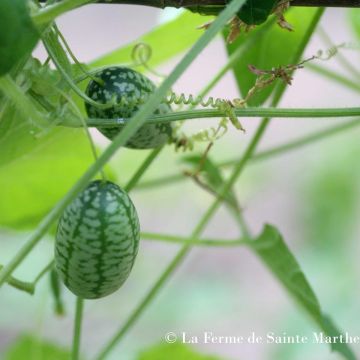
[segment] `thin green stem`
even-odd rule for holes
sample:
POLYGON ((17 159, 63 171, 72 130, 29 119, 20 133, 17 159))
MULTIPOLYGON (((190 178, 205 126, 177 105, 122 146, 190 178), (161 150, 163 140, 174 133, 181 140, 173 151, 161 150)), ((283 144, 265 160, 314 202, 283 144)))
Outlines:
MULTIPOLYGON (((77 115, 77 117, 80 121, 84 130, 86 136, 89 142, 91 152, 94 158, 95 162, 97 161, 98 157, 96 146, 91 135, 90 131, 84 118, 77 106, 75 104, 72 98, 67 94, 62 91, 58 90, 63 97, 66 98, 67 102, 70 104, 74 111, 77 115)), ((99 173, 103 181, 106 181, 107 177, 106 177, 104 169, 100 169, 99 173)))
MULTIPOLYGON (((252 107, 254 108, 235 109, 234 112, 237 117, 254 118, 268 117, 277 118, 336 118, 360 116, 360 107, 334 108, 277 108, 273 107, 263 108, 252 107)), ((216 109, 199 109, 195 110, 181 111, 162 115, 153 115, 148 119, 148 123, 162 123, 180 121, 184 121, 194 119, 198 119, 223 117, 224 113, 216 109)), ((87 122, 88 127, 96 127, 100 126, 106 128, 110 128, 115 126, 122 125, 128 121, 125 119, 101 119, 89 118, 87 122)), ((78 127, 78 125, 74 123, 73 127, 78 127)))
POLYGON ((356 127, 360 125, 360 119, 356 119, 343 124, 337 125, 314 133, 284 144, 259 152, 254 155, 252 159, 255 162, 268 159, 281 154, 288 153, 288 152, 319 141, 339 133, 356 127))
MULTIPOLYGON (((72 69, 71 64, 66 53, 63 48, 58 39, 62 39, 70 54, 72 56, 75 58, 64 38, 59 30, 56 25, 53 25, 54 31, 50 30, 43 38, 44 43, 47 49, 52 52, 52 58, 53 60, 61 70, 62 74, 68 79, 72 79, 72 69)), ((82 126, 89 141, 90 146, 95 162, 98 157, 95 145, 90 132, 88 128, 87 124, 83 116, 71 97, 66 93, 59 89, 54 89, 59 92, 61 96, 67 100, 76 114, 82 126)), ((100 174, 104 182, 106 179, 105 172, 101 168, 100 174)))
POLYGON ((322 76, 327 78, 356 92, 360 92, 360 87, 359 83, 348 78, 342 75, 337 72, 327 69, 322 66, 315 64, 307 63, 306 68, 322 76))
POLYGON ((43 118, 34 105, 24 93, 22 90, 9 75, 5 75, 7 76, 0 77, 0 90, 11 102, 15 104, 20 113, 24 116, 25 119, 30 120, 30 123, 40 129, 44 128, 47 124, 43 118))
MULTIPOLYGON (((89 78, 99 83, 100 84, 104 85, 104 81, 101 79, 94 76, 88 71, 87 70, 83 64, 79 62, 65 38, 62 33, 57 26, 58 25, 54 25, 54 30, 55 28, 56 33, 62 42, 66 50, 72 59, 79 69, 81 71, 82 71, 85 78, 89 78)), ((76 79, 74 79, 74 83, 78 83, 76 79)))
POLYGON ((74 324, 73 344, 72 351, 71 360, 79 360, 80 351, 81 335, 81 329, 83 313, 84 301, 82 298, 78 297, 77 296, 76 303, 75 319, 74 324))
POLYGON ((47 6, 32 16, 32 20, 37 27, 40 27, 52 21, 57 17, 67 12, 87 3, 96 2, 96 0, 64 0, 56 4, 47 6))
POLYGON ((60 279, 56 269, 55 270, 55 266, 51 271, 50 276, 50 280, 51 292, 53 297, 55 314, 62 316, 65 314, 65 308, 64 303, 62 297, 62 282, 60 279))
MULTIPOLYGON (((32 295, 33 293, 34 295, 34 284, 29 282, 25 282, 20 280, 12 276, 8 278, 7 283, 11 286, 17 289, 28 293, 32 295)), ((4 266, 0 265, 0 272, 3 267, 4 266)))
POLYGON ((42 279, 45 274, 47 273, 53 268, 54 264, 54 260, 51 260, 48 264, 38 275, 33 283, 34 287, 36 286, 38 282, 42 279))
MULTIPOLYGON (((199 94, 200 98, 206 96, 232 67, 236 62, 240 56, 245 52, 256 39, 274 23, 274 20, 270 20, 258 31, 255 37, 251 38, 252 40, 244 42, 240 45, 237 49, 229 58, 227 62, 214 78, 203 89, 199 94)), ((143 175, 144 172, 149 166, 155 157, 158 153, 155 149, 144 162, 141 166, 137 172, 125 187, 126 191, 130 191, 135 185, 139 186, 138 185, 139 178, 143 175)), ((164 178, 166 184, 169 180, 172 182, 172 179, 164 178)), ((172 177, 178 178, 179 174, 172 177)), ((181 180, 183 177, 181 174, 180 176, 181 180)))
MULTIPOLYGON (((145 296, 136 309, 132 312, 127 320, 124 324, 109 342, 102 350, 96 358, 98 360, 103 360, 122 338, 135 322, 145 309, 155 297, 170 276, 177 268, 192 248, 188 243, 183 245, 179 251, 153 286, 145 296)), ((253 154, 271 119, 263 119, 260 125, 251 140, 243 155, 239 161, 228 181, 224 185, 219 193, 220 195, 209 208, 191 234, 190 238, 195 239, 199 237, 207 224, 215 213, 220 204, 223 197, 231 188, 244 168, 247 162, 253 154)), ((292 60, 292 63, 297 63, 307 44, 325 9, 319 9, 314 17, 313 21, 292 60)), ((285 89, 285 85, 275 88, 275 93, 271 104, 275 107, 280 100, 285 89)), ((229 6, 222 14, 237 2, 233 1, 229 6)))
POLYGON ((150 152, 150 153, 127 184, 124 188, 125 192, 129 192, 135 187, 142 176, 162 150, 164 148, 162 147, 158 147, 150 152))
POLYGON ((43 220, 27 242, 22 247, 8 264, 4 267, 0 273, 0 288, 8 278, 47 232, 69 203, 85 188, 88 183, 96 174, 110 159, 119 147, 123 146, 127 141, 145 122, 148 118, 157 108, 171 87, 195 59, 201 51, 205 48, 232 16, 241 6, 245 0, 234 0, 217 18, 210 27, 199 39, 157 90, 150 97, 118 135, 114 138, 112 142, 104 151, 98 159, 83 175, 79 180, 61 200, 57 204, 43 220))
MULTIPOLYGON (((336 135, 348 130, 355 128, 360 125, 360 119, 356 119, 330 127, 323 130, 317 131, 309 135, 303 136, 289 142, 279 145, 273 147, 254 154, 250 163, 256 162, 262 160, 266 160, 285 153, 302 148, 303 146, 310 145, 334 135, 336 135)), ((162 177, 156 179, 145 181, 138 184, 136 190, 139 190, 157 187, 161 187, 172 184, 179 181, 185 180, 188 178, 183 174, 176 174, 162 177)), ((216 166, 220 168, 234 166, 237 162, 237 160, 233 159, 217 163, 216 166)))
MULTIPOLYGON (((54 261, 52 261, 38 274, 33 282, 26 282, 18 279, 14 277, 10 277, 7 281, 8 284, 13 287, 17 289, 28 293, 32 295, 34 294, 35 290, 37 284, 41 279, 53 266, 54 261)), ((4 266, 0 265, 0 272, 3 267, 4 266)))
POLYGON ((151 240, 160 241, 168 243, 182 244, 183 246, 185 243, 192 246, 211 247, 230 247, 244 245, 248 244, 249 241, 247 237, 238 239, 227 240, 221 239, 199 239, 183 237, 171 235, 154 233, 142 232, 140 237, 145 240, 151 240))
MULTIPOLYGON (((216 76, 207 84, 199 94, 200 98, 206 96, 232 67, 243 53, 257 40, 268 28, 274 24, 275 20, 271 19, 257 32, 256 36, 252 37, 250 41, 246 41, 241 44, 237 49, 229 58, 226 64, 220 70, 216 76)), ((162 148, 158 149, 155 149, 145 160, 133 177, 126 186, 125 189, 128 192, 137 185, 140 178, 153 161, 158 155, 161 152, 162 148)))
MULTIPOLYGON (((170 276, 180 264, 191 249, 191 243, 197 239, 201 234, 206 225, 218 207, 221 201, 217 199, 204 215, 197 226, 192 233, 188 242, 184 244, 180 250, 147 294, 139 305, 130 316, 122 327, 102 350, 96 358, 98 360, 104 360, 108 354, 116 345, 131 327, 141 314, 145 308, 149 305, 170 276)), ((241 159, 236 169, 236 173, 234 172, 229 181, 228 180, 220 193, 222 198, 233 185, 236 179, 254 150, 264 131, 269 121, 270 120, 264 120, 252 140, 247 150, 241 159)))
MULTIPOLYGON (((114 97, 114 101, 110 101, 110 102, 105 104, 101 103, 95 101, 89 97, 76 85, 74 81, 64 67, 60 60, 57 56, 55 52, 50 45, 47 39, 44 36, 43 43, 48 54, 65 81, 74 92, 81 98, 89 104, 96 107, 100 109, 107 109, 113 107, 115 104, 116 99, 114 97)), ((60 48, 61 46, 59 43, 58 45, 60 48)))
MULTIPOLYGON (((162 187, 168 185, 172 185, 177 182, 188 179, 189 177, 182 173, 178 174, 176 174, 164 176, 149 180, 146 180, 139 183, 135 189, 136 191, 141 190, 151 189, 157 187, 162 187)), ((222 163, 216 165, 218 166, 218 167, 223 165, 220 164, 222 163)), ((233 165, 233 163, 230 164, 233 165)))

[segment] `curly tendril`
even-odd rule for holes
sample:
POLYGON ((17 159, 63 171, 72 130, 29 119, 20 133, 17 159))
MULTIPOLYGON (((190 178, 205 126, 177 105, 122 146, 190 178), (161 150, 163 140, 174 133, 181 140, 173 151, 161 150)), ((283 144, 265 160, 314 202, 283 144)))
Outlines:
POLYGON ((335 45, 324 51, 325 50, 319 50, 315 56, 315 58, 321 60, 325 61, 330 60, 330 59, 338 54, 340 49, 344 49, 359 50, 360 46, 352 43, 344 42, 337 45, 335 45))

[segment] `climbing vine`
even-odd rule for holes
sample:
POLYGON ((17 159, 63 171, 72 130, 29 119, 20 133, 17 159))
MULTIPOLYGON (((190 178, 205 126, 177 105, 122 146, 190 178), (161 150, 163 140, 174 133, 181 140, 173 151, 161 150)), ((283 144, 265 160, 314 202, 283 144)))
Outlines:
MULTIPOLYGON (((312 9, 304 14, 289 11, 290 2, 233 0, 225 2, 224 6, 190 6, 186 14, 143 37, 112 55, 110 62, 106 55, 100 62, 85 64, 79 59, 56 23, 58 16, 96 1, 82 0, 45 1, 29 0, 3 0, 0 4, 0 142, 5 154, 0 157, 0 168, 32 155, 39 143, 40 154, 67 154, 68 158, 87 158, 86 166, 69 168, 70 182, 64 191, 53 198, 50 191, 51 204, 36 217, 35 211, 30 215, 29 224, 32 231, 28 238, 0 268, 0 291, 8 285, 27 294, 35 294, 40 282, 48 277, 55 315, 68 316, 67 302, 62 298, 66 287, 76 298, 71 359, 82 359, 81 336, 85 299, 96 299, 107 296, 119 290, 128 278, 137 259, 139 241, 149 240, 177 244, 181 248, 114 334, 95 356, 97 360, 106 359, 149 306, 193 247, 246 247, 261 260, 325 335, 330 338, 339 337, 342 333, 325 314, 311 285, 277 227, 265 224, 260 234, 254 234, 234 187, 249 163, 294 149, 360 125, 359 119, 345 120, 349 117, 360 116, 360 107, 334 108, 277 108, 285 90, 301 77, 303 68, 324 74, 323 64, 342 56, 342 51, 358 51, 358 46, 349 42, 334 44, 328 41, 325 48, 307 58, 305 51, 322 18, 325 8, 312 9), (188 237, 171 234, 145 232, 141 225, 141 218, 131 197, 135 189, 150 189, 190 178, 198 188, 207 192, 213 200, 188 237), (227 62, 199 94, 174 91, 174 85, 198 56, 219 33, 229 54, 227 62), (300 118, 341 118, 342 123, 261 152, 257 148, 274 117, 291 119, 300 118), (153 39, 160 35, 165 36, 168 28, 177 24, 175 36, 182 37, 177 20, 190 32, 191 40, 179 46, 174 39, 175 53, 163 55, 163 61, 187 50, 180 61, 167 75, 158 70, 160 48, 153 39), (46 235, 54 242, 54 251, 49 262, 32 281, 23 281, 16 272, 46 235), (151 149, 146 157, 136 163, 137 169, 127 183, 120 183, 112 173, 110 161, 124 146, 136 151, 151 149), (230 240, 201 237, 221 205, 225 206, 239 228, 239 237, 230 240), (166 148, 187 167, 172 176, 160 176, 151 182, 141 179, 166 148), (219 149, 218 140, 225 140, 232 129, 246 146, 235 159, 222 163, 213 161, 212 153, 219 149), (240 91, 238 98, 216 97, 210 93, 229 70, 233 70, 240 91), (92 128, 97 128, 108 140, 107 148, 100 149, 93 137, 92 128), (84 147, 86 155, 76 148, 70 133, 85 133, 84 147), (243 118, 262 118, 253 134, 244 124, 243 118), (33 50, 40 42, 48 55, 42 62, 33 56, 33 50), (204 127, 191 133, 183 124, 203 119, 204 127), (69 142, 57 148, 51 148, 61 136, 69 136, 69 142), (264 42, 269 49, 265 60, 256 53, 264 42), (290 44, 281 52, 275 42, 285 40, 290 44), (231 169, 226 178, 222 172, 223 166, 231 169), (16 142, 17 138, 26 139, 20 146, 16 142), (213 125, 208 125, 209 118, 216 119, 213 125)), ((359 92, 360 71, 343 59, 346 68, 352 72, 354 80, 334 74, 326 76, 359 92)), ((357 358, 350 346, 342 342, 330 342, 332 349, 347 359, 357 358)), ((1 226, 22 230, 14 222, 0 219, 1 226)), ((215 74, 209 69, 209 77, 215 74)))

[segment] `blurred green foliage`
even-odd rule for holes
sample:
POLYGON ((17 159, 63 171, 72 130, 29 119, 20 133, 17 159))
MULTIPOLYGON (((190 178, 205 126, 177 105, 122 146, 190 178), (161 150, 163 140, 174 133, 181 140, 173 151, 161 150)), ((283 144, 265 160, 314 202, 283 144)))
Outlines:
POLYGON ((70 356, 70 352, 52 343, 37 339, 30 335, 23 335, 13 343, 7 352, 5 356, 5 360, 69 360, 71 355, 70 356))
POLYGON ((360 169, 358 165, 360 154, 360 145, 354 138, 354 142, 337 141, 333 142, 333 147, 326 147, 328 151, 324 151, 320 157, 315 170, 312 165, 313 170, 311 176, 303 186, 303 198, 304 204, 298 209, 302 209, 301 218, 303 222, 303 228, 304 238, 308 245, 316 250, 341 252, 346 251, 348 243, 357 223, 360 186, 360 169))
POLYGON ((353 30, 355 34, 360 40, 360 10, 358 9, 351 9, 348 14, 349 16, 349 23, 353 30))
POLYGON ((137 360, 195 360, 222 360, 222 358, 215 356, 202 354, 194 350, 190 347, 184 344, 178 343, 170 344, 162 343, 151 347, 151 348, 140 353, 137 360))
POLYGON ((88 140, 82 130, 67 129, 63 128, 55 129, 39 137, 35 137, 29 124, 15 113, 13 118, 9 117, 1 120, 5 123, 14 119, 13 124, 8 131, 0 133, 0 145, 3 150, 0 156, 0 226, 17 229, 35 228, 39 222, 75 182, 94 160, 88 140), (13 159, 14 152, 19 153, 23 147, 28 151, 13 159))

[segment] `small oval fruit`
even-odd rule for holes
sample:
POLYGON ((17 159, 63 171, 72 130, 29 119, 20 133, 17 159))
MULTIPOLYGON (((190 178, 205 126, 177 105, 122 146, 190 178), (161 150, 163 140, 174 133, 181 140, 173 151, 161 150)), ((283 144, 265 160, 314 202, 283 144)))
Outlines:
POLYGON ((96 180, 90 183, 66 209, 60 218, 56 234, 55 251, 55 267, 68 289, 76 295, 85 299, 97 299, 108 295, 118 290, 128 277, 133 266, 138 251, 140 228, 137 212, 129 196, 117 185, 109 181, 96 180))
MULTIPOLYGON (((110 67, 100 71, 94 75, 99 81, 91 80, 86 90, 86 94, 93 100, 103 104, 110 103, 116 96, 117 105, 107 109, 100 109, 90 104, 86 103, 85 105, 88 116, 93 118, 108 119, 120 118, 129 119, 136 113, 143 102, 155 91, 156 87, 152 81, 140 73, 131 69, 123 67, 110 67)), ((168 141, 172 134, 172 125, 168 123, 159 123, 157 124, 145 124, 129 139, 125 146, 130 148, 139 149, 146 149, 155 148, 163 145, 168 141)), ((121 131, 124 125, 120 125, 119 127, 107 128, 98 127, 98 130, 111 140, 121 131)), ((165 103, 161 103, 154 114, 166 114, 171 112, 171 107, 165 103)))

